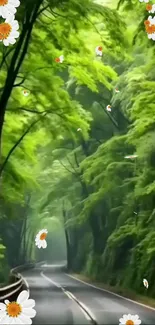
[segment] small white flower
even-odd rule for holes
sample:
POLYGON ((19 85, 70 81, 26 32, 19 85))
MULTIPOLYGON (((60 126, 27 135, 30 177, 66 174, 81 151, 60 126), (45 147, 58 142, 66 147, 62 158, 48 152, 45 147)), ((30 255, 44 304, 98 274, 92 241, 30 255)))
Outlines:
POLYGON ((111 113, 111 106, 109 105, 106 106, 107 111, 110 111, 111 113))
POLYGON ((155 4, 152 5, 150 4, 146 6, 146 10, 147 9, 149 13, 155 13, 155 4), (151 9, 148 9, 149 8, 151 9))
POLYGON ((17 31, 19 28, 19 26, 18 21, 14 20, 14 16, 10 16, 9 14, 9 16, 5 21, 5 22, 0 24, 0 42, 3 42, 4 45, 7 46, 10 44, 15 44, 16 40, 19 36, 19 32, 17 31))
POLYGON ((138 155, 128 155, 130 156, 126 156, 123 158, 130 159, 134 159, 138 157, 138 155))
POLYGON ((152 40, 155 41, 155 33, 153 33, 152 36, 152 40))
POLYGON ((31 318, 34 318, 36 315, 36 311, 32 308, 35 306, 35 302, 33 299, 29 299, 29 292, 25 290, 19 294, 19 295, 16 302, 10 302, 9 300, 5 300, 5 303, 0 303, 0 324, 32 324, 32 322, 31 318))
POLYGON ((19 7, 20 3, 20 1, 18 0, 1 0, 0 3, 0 16, 2 16, 4 18, 8 18, 9 15, 13 15, 11 16, 15 15, 16 11, 17 11, 16 8, 17 7, 19 7))
POLYGON ((155 42, 155 33, 151 33, 153 34, 148 34, 148 38, 154 40, 155 42))
POLYGON ((150 22, 151 25, 155 25, 155 15, 154 17, 150 16, 146 19, 150 22))
POLYGON ((47 229, 42 229, 41 232, 40 230, 36 236, 35 241, 36 246, 40 249, 41 248, 45 249, 47 247, 46 236, 47 238, 47 233, 48 233, 47 229))
POLYGON ((55 62, 62 63, 64 60, 64 56, 62 55, 54 60, 57 61, 55 62))
POLYGON ((115 92, 118 93, 120 92, 117 87, 116 89, 115 87, 115 92))
POLYGON ((101 56, 102 56, 102 50, 103 50, 101 46, 97 46, 95 50, 96 54, 96 55, 101 56))
POLYGON ((82 130, 83 129, 79 128, 77 130, 78 132, 82 130))
POLYGON ((60 63, 62 63, 64 60, 64 56, 62 55, 58 58, 60 59, 60 63))
POLYGON ((25 97, 27 97, 29 95, 29 91, 25 90, 22 91, 22 92, 25 97))
POLYGON ((147 280, 145 279, 143 279, 143 284, 148 290, 149 285, 147 280))
POLYGON ((120 321, 119 325, 129 325, 127 324, 134 325, 139 325, 141 324, 141 320, 140 320, 138 315, 133 315, 129 314, 127 315, 123 315, 123 317, 119 319, 119 323, 120 321))

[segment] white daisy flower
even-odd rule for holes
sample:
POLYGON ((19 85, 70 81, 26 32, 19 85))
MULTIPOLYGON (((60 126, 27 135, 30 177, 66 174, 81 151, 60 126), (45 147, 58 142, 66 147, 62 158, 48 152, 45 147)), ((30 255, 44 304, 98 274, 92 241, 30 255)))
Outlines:
POLYGON ((60 59, 60 63, 62 63, 64 60, 64 56, 62 55, 58 58, 60 59))
POLYGON ((120 92, 117 87, 116 89, 115 87, 115 92, 118 93, 120 92))
POLYGON ((16 302, 10 302, 9 300, 5 300, 5 303, 0 303, 0 324, 32 324, 32 322, 31 318, 34 318, 36 315, 36 311, 32 308, 35 306, 35 302, 33 299, 29 299, 29 292, 25 290, 19 294, 19 295, 16 302))
POLYGON ((64 56, 62 55, 54 60, 57 61, 55 62, 62 63, 64 60, 64 56))
POLYGON ((29 91, 25 90, 23 90, 22 93, 26 98, 29 94, 29 91))
POLYGON ((111 113, 111 106, 109 105, 106 106, 107 111, 110 111, 111 113))
POLYGON ((146 5, 146 10, 150 13, 155 13, 155 4, 151 5, 153 4, 150 4, 146 5))
POLYGON ((5 21, 5 22, 0 24, 0 42, 3 42, 4 45, 7 46, 10 44, 15 44, 16 40, 19 36, 19 32, 17 31, 19 28, 19 26, 18 21, 14 20, 14 16, 9 16, 5 21))
POLYGON ((153 34, 148 34, 148 38, 154 40, 155 40, 155 33, 151 33, 153 34))
POLYGON ((155 33, 153 33, 152 36, 152 40, 154 40, 155 42, 155 33))
POLYGON ((138 315, 133 315, 129 314, 127 315, 123 315, 123 317, 119 319, 119 323, 120 321, 119 325, 130 325, 128 324, 133 325, 139 325, 141 324, 141 320, 140 320, 138 315))
POLYGON ((35 241, 36 246, 40 249, 40 248, 44 248, 43 249, 47 247, 46 236, 47 238, 47 233, 48 233, 47 229, 42 229, 41 232, 40 230, 36 236, 35 241))
POLYGON ((130 159, 134 159, 138 157, 138 155, 128 155, 130 156, 126 156, 123 158, 130 159))
POLYGON ((101 46, 97 46, 95 50, 96 54, 96 55, 101 56, 102 56, 102 52, 103 48, 101 46))
POLYGON ((147 280, 145 279, 143 279, 143 284, 148 290, 149 285, 147 280))
POLYGON ((155 15, 154 17, 150 16, 146 19, 150 22, 151 25, 155 25, 155 15))
POLYGON ((15 15, 16 11, 17 11, 16 8, 17 7, 21 6, 20 5, 20 1, 18 0, 0 0, 0 16, 2 16, 4 18, 8 18, 9 15, 13 15, 11 16, 15 15))

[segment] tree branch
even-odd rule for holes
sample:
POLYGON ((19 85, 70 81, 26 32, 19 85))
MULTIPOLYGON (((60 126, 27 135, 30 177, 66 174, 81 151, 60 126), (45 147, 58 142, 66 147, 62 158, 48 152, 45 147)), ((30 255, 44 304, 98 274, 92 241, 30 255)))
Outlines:
POLYGON ((74 175, 75 175, 75 173, 67 168, 62 162, 62 161, 59 160, 60 164, 70 173, 74 175))
MULTIPOLYGON (((4 169, 11 155, 15 150, 17 147, 21 142, 26 135, 26 134, 30 133, 29 132, 35 124, 36 124, 40 121, 41 117, 40 118, 32 122, 30 126, 29 126, 18 140, 13 146, 8 153, 3 163, 0 168, 0 176, 1 176, 4 169)), ((48 113, 45 113, 44 118, 45 116, 48 113)))
MULTIPOLYGON (((17 87, 22 85, 26 79, 26 77, 23 77, 21 81, 21 82, 18 83, 13 85, 13 87, 17 87)), ((20 78, 19 76, 18 78, 20 78)))
POLYGON ((27 53, 29 43, 33 26, 35 22, 39 8, 43 1, 44 0, 39 0, 33 7, 31 11, 28 16, 26 11, 26 17, 20 37, 16 46, 12 57, 7 75, 5 84, 4 89, 2 95, 0 99, 0 105, 1 109, 0 114, 0 142, 1 140, 2 132, 4 120, 5 113, 7 104, 13 88, 13 85, 17 75, 25 56, 27 53))
POLYGON ((11 47, 5 54, 3 51, 3 55, 2 60, 0 64, 0 69, 1 69, 7 57, 14 49, 14 47, 11 47))
POLYGON ((18 108, 16 109, 7 109, 7 111, 15 112, 16 111, 24 111, 32 113, 41 114, 46 113, 44 112, 49 112, 45 110, 40 112, 36 110, 34 110, 23 108, 18 108))
POLYGON ((119 127, 117 122, 113 117, 112 115, 108 113, 104 106, 103 106, 101 102, 99 102, 100 106, 102 107, 104 111, 112 122, 119 131, 119 127))
POLYGON ((44 7, 38 12, 37 17, 50 6, 48 5, 47 5, 44 7))
POLYGON ((68 161, 73 170, 74 170, 75 174, 77 174, 78 176, 78 174, 74 166, 69 159, 67 155, 66 158, 68 161))
POLYGON ((76 152, 74 152, 74 158, 77 165, 78 168, 79 166, 79 162, 78 161, 76 152))
POLYGON ((53 114, 54 114, 60 117, 60 118, 64 118, 65 112, 61 114, 56 111, 58 110, 50 110, 52 109, 45 110, 40 112, 36 110, 24 108, 22 106, 21 108, 9 109, 6 110, 9 111, 13 112, 20 111, 24 111, 35 114, 39 114, 40 115, 44 113, 53 114))

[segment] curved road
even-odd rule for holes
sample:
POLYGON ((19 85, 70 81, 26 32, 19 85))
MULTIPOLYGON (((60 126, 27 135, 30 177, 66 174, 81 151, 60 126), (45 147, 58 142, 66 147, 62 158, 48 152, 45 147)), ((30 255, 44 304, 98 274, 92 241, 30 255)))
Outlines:
POLYGON ((88 284, 78 280, 71 276, 66 274, 59 266, 49 265, 44 264, 33 269, 22 272, 22 274, 29 286, 31 294, 30 295, 36 302, 36 307, 37 315, 33 320, 33 324, 48 324, 52 325, 57 324, 64 324, 68 325, 79 324, 106 324, 108 325, 119 324, 119 319, 125 314, 131 314, 133 315, 138 314, 142 322, 142 324, 155 325, 155 309, 132 301, 128 299, 88 284))

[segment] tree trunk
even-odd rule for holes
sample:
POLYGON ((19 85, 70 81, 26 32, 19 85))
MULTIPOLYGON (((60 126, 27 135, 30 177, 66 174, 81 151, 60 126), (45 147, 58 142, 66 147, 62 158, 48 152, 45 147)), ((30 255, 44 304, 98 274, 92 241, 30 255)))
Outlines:
POLYGON ((66 245, 67 251, 67 269, 69 272, 72 268, 72 261, 71 250, 69 236, 68 232, 65 228, 66 245))
POLYGON ((39 0, 34 3, 34 5, 32 2, 32 7, 25 14, 23 28, 15 50, 11 59, 10 66, 9 66, 6 80, 3 92, 0 99, 0 143, 2 143, 2 132, 7 104, 12 91, 15 80, 20 69, 28 49, 29 43, 31 37, 32 29, 37 17, 38 11, 43 1, 44 0, 39 0))
POLYGON ((63 200, 62 215, 63 213, 64 224, 64 228, 66 241, 67 257, 67 267, 68 271, 72 269, 72 258, 71 249, 70 238, 68 230, 65 228, 66 216, 65 203, 63 200))
MULTIPOLYGON (((93 249, 95 254, 100 255, 103 251, 104 244, 103 239, 103 235, 102 231, 100 227, 100 222, 99 218, 101 218, 92 211, 90 216, 89 217, 89 224, 93 237, 93 249)), ((87 198, 89 194, 89 191, 86 185, 83 181, 81 181, 82 189, 82 193, 84 198, 87 198)))
POLYGON ((89 218, 89 222, 93 236, 93 250, 94 254, 99 255, 101 255, 102 254, 104 245, 102 229, 101 231, 100 226, 99 217, 92 212, 92 213, 89 218))

